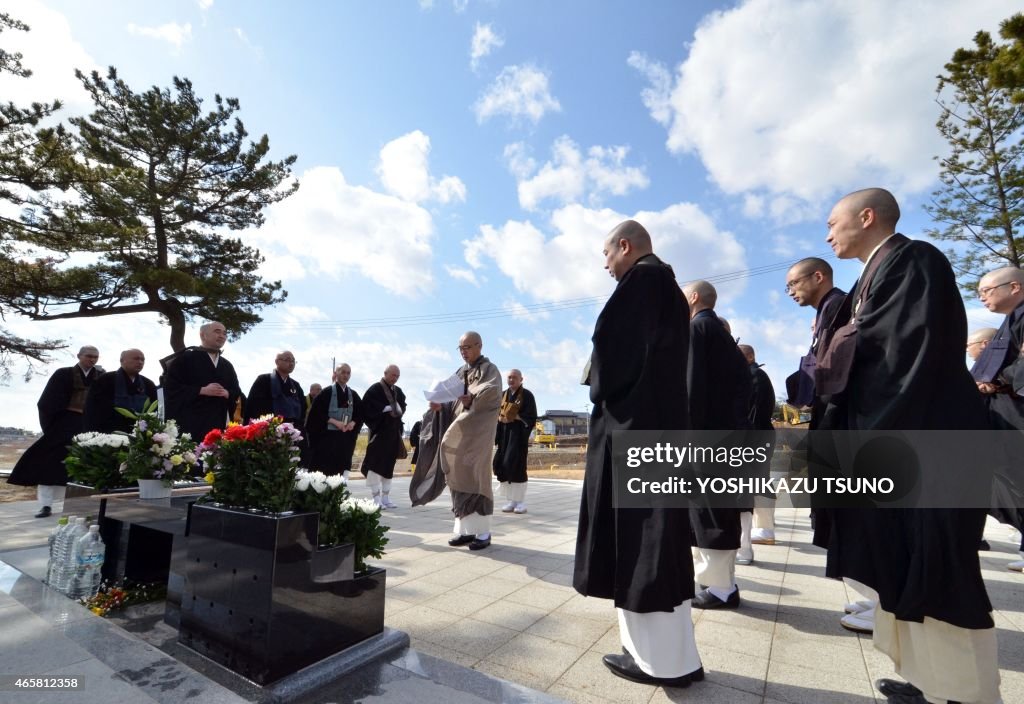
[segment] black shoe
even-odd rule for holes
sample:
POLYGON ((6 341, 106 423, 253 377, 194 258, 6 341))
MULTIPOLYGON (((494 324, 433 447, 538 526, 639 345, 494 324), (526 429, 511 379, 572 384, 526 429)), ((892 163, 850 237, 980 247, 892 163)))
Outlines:
POLYGON ((41 510, 33 517, 38 518, 46 518, 51 516, 52 512, 50 506, 43 506, 41 510))
POLYGON ((491 538, 489 537, 485 539, 474 539, 469 545, 469 549, 474 551, 479 550, 485 549, 491 545, 491 538))
POLYGON ((451 546, 459 546, 471 543, 476 540, 476 535, 461 535, 456 537, 449 540, 448 543, 451 546))
POLYGON ((979 544, 978 551, 990 551, 991 549, 990 545, 987 540, 982 539, 979 544))
POLYGON ((875 681, 875 686, 877 690, 888 698, 902 697, 907 698, 920 697, 924 702, 922 690, 907 682, 903 682, 891 679, 880 679, 875 681))
POLYGON ((730 596, 724 601, 711 593, 709 589, 705 589, 695 595, 692 601, 692 607, 702 609, 733 609, 738 608, 740 603, 739 591, 737 587, 730 596))
POLYGON ((627 680, 639 683, 659 686, 683 688, 687 687, 694 681, 701 681, 704 677, 703 667, 692 673, 674 678, 661 678, 650 675, 642 671, 628 652, 621 654, 612 654, 603 656, 602 661, 607 668, 615 675, 627 680))

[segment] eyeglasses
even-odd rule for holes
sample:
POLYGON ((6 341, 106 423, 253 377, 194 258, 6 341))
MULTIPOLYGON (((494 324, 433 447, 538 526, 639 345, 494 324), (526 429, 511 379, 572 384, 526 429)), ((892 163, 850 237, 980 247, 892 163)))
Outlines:
POLYGON ((815 272, 811 272, 811 273, 804 275, 786 283, 784 290, 787 294, 791 293, 797 283, 804 279, 808 278, 814 275, 815 272))
POLYGON ((992 291, 1003 286, 1010 285, 1016 282, 1004 282, 1004 283, 996 285, 978 289, 978 293, 980 297, 985 297, 992 291))
POLYGON ((468 351, 475 347, 479 345, 479 343, 473 343, 475 344, 467 345, 460 345, 456 348, 461 352, 462 351, 468 351))

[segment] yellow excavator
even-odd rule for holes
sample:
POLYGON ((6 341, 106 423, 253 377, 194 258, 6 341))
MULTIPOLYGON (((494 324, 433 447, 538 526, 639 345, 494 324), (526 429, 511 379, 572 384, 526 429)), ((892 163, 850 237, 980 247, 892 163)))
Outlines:
POLYGON ((547 433, 542 421, 538 420, 535 424, 535 430, 533 436, 533 443, 536 445, 545 446, 545 445, 554 450, 555 446, 556 435, 547 433))

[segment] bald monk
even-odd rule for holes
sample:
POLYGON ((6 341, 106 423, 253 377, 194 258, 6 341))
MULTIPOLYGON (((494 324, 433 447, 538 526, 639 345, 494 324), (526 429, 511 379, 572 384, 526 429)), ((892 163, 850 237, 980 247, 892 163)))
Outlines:
POLYGON ((106 433, 112 433, 119 430, 130 433, 135 422, 119 413, 114 408, 123 408, 137 413, 141 412, 146 402, 156 400, 157 396, 156 387, 152 381, 141 374, 145 361, 145 354, 140 349, 129 349, 121 352, 119 369, 101 375, 90 388, 84 412, 84 430, 106 433))
POLYGON ((573 586, 582 595, 615 601, 623 652, 605 655, 602 662, 619 678, 649 684, 683 688, 705 676, 695 644, 690 602, 694 596, 693 565, 687 550, 689 542, 688 513, 685 508, 653 507, 646 509, 618 508, 614 500, 613 441, 618 430, 686 430, 689 426, 685 369, 689 346, 688 310, 670 267, 654 255, 650 235, 640 223, 626 220, 611 231, 604 242, 605 267, 618 284, 595 322, 589 381, 592 412, 576 547, 573 586))
MULTIPOLYGON (((857 327, 852 338, 833 337, 831 346, 844 339, 852 344, 849 367, 817 366, 818 387, 831 393, 820 430, 978 430, 986 428, 985 410, 973 380, 963 364, 963 347, 967 334, 964 306, 951 265, 940 251, 927 242, 910 240, 894 231, 901 212, 893 195, 884 189, 870 188, 843 196, 829 214, 827 241, 840 259, 859 259, 866 267, 845 304, 857 327)), ((907 682, 884 679, 875 684, 889 700, 995 704, 1000 699, 995 627, 977 553, 985 520, 985 509, 865 508, 848 513, 853 520, 837 522, 832 537, 841 539, 844 550, 835 555, 830 544, 828 562, 840 561, 841 576, 851 576, 879 592, 874 625, 874 646, 891 657, 897 671, 907 682)), ((984 480, 985 467, 975 468, 958 477, 925 464, 920 465, 921 481, 951 483, 984 480)))
POLYGON ((982 352, 998 332, 997 328, 985 327, 972 332, 969 336, 966 345, 967 353, 973 363, 977 361, 982 352))
MULTIPOLYGON (((752 381, 748 363, 714 310, 718 297, 716 289, 707 281, 699 280, 685 284, 683 292, 689 306, 690 324, 690 351, 687 368, 687 381, 691 427, 695 430, 738 430, 750 427, 749 415, 752 381)), ((735 563, 741 539, 741 518, 739 509, 720 507, 690 508, 695 574, 698 583, 707 586, 693 598, 693 607, 702 609, 737 608, 740 602, 739 591, 735 581, 735 563)))
POLYGON ((455 535, 448 541, 451 546, 468 545, 470 550, 481 550, 490 546, 493 499, 491 473, 495 429, 502 397, 501 371, 482 352, 482 339, 477 332, 467 331, 459 340, 458 349, 465 363, 455 374, 464 381, 464 393, 455 401, 442 404, 430 402, 430 409, 443 418, 439 434, 441 438, 431 462, 438 462, 451 493, 455 535))
MULTIPOLYGON (((1002 325, 979 353, 971 371, 988 409, 991 427, 998 430, 1024 430, 1024 363, 1020 356, 1024 341, 1024 272, 1015 267, 1004 267, 988 273, 979 281, 978 289, 979 297, 989 311, 1005 315, 1002 325)), ((1021 458, 1015 453, 1004 466, 995 468, 993 507, 992 514, 999 520, 1021 530, 1024 526, 1024 480, 1020 476, 1021 458)), ((1009 570, 1024 571, 1024 559, 1007 564, 1009 570)), ((1024 536, 1019 548, 1024 558, 1024 536)))
POLYGON ((403 423, 402 419, 406 408, 406 396, 397 383, 401 372, 397 365, 391 364, 385 368, 381 379, 366 390, 362 400, 362 416, 369 430, 369 441, 360 470, 367 479, 367 485, 371 491, 374 502, 386 509, 393 509, 398 506, 389 498, 396 461, 405 448, 402 435, 403 423))

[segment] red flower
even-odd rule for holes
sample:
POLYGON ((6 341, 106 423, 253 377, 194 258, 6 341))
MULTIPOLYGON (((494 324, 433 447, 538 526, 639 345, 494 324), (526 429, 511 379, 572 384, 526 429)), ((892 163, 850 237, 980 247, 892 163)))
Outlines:
POLYGON ((243 440, 248 438, 246 426, 229 426, 223 435, 228 440, 243 440))
POLYGON ((212 445, 221 439, 222 433, 220 429, 214 428, 207 433, 203 440, 203 444, 208 445, 212 445))
POLYGON ((247 439, 251 441, 259 439, 264 433, 269 426, 268 422, 262 421, 252 423, 246 427, 247 429, 247 439))

